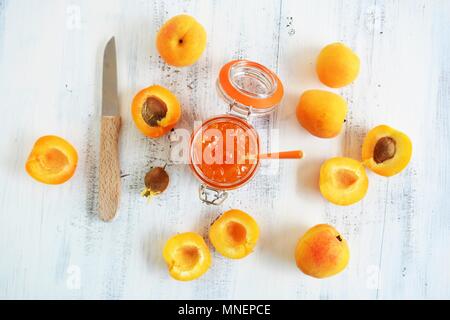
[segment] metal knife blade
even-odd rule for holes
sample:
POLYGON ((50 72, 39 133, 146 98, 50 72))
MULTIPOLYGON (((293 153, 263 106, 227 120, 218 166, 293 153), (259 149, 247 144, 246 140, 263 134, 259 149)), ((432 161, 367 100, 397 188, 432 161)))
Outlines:
POLYGON ((113 36, 108 42, 104 50, 103 67, 102 106, 102 116, 114 116, 119 114, 119 110, 117 88, 117 76, 116 53, 115 39, 113 36))

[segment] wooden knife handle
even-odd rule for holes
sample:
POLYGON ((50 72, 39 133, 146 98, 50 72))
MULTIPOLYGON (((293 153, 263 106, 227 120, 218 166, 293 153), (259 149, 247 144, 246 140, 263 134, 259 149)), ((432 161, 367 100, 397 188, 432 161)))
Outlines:
POLYGON ((101 122, 100 151, 99 174, 99 208, 100 218, 104 221, 111 221, 116 215, 119 203, 120 195, 120 169, 118 143, 121 124, 121 120, 120 116, 103 116, 101 122))

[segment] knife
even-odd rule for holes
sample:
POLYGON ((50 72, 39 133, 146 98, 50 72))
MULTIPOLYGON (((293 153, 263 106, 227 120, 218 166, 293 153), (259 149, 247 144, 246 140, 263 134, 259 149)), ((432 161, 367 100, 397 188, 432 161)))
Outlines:
POLYGON ((103 63, 102 102, 102 116, 101 121, 100 144, 99 175, 99 212, 100 218, 104 221, 111 221, 116 215, 119 203, 120 195, 120 171, 118 142, 121 123, 118 100, 117 87, 117 78, 116 55, 115 40, 113 36, 108 42, 105 48, 103 63))

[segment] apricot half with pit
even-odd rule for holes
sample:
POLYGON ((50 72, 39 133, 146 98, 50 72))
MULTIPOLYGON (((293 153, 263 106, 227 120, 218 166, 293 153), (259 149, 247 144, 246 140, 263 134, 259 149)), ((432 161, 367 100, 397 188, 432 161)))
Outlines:
POLYGON ((329 45, 328 45, 322 49, 317 59, 316 66, 316 71, 319 78, 322 83, 332 88, 341 88, 351 83, 357 78, 360 67, 360 61, 358 56, 348 47, 341 43, 334 43, 329 45))
POLYGON ((362 150, 362 157, 364 165, 377 174, 388 177, 400 173, 409 164, 412 154, 412 145, 411 141, 407 135, 386 125, 380 125, 370 130, 364 140, 362 150))
POLYGON ((340 133, 346 117, 348 109, 346 101, 340 96, 334 93, 322 90, 308 90, 303 93, 297 106, 296 113, 297 119, 302 126, 313 135, 322 138, 332 138, 336 136, 340 133))
POLYGON ((181 106, 176 96, 167 89, 159 85, 155 85, 144 89, 137 93, 133 100, 131 109, 132 117, 138 129, 145 135, 152 138, 156 138, 160 137, 171 130, 179 120, 181 116, 181 106))
POLYGON ((348 246, 346 241, 338 231, 332 226, 325 224, 320 224, 310 228, 299 240, 295 252, 295 258, 298 268, 307 275, 317 278, 326 278, 337 274, 344 270, 348 264, 350 255, 348 246))
POLYGON ((163 257, 167 264, 169 273, 174 279, 182 281, 188 281, 196 279, 205 273, 209 268, 211 264, 211 256, 208 248, 203 238, 199 234, 192 232, 188 232, 186 233, 178 234, 172 237, 167 241, 163 251, 163 257))
POLYGON ((188 15, 182 14, 171 18, 162 26, 157 35, 156 44, 159 53, 163 60, 170 65, 180 67, 192 65, 199 59, 206 47, 206 32, 202 25, 194 18, 188 15))
POLYGON ((217 251, 224 256, 233 259, 237 259, 244 258, 252 252, 259 238, 259 228, 255 220, 248 214, 240 210, 232 209, 222 214, 212 225, 209 232, 209 237, 211 242, 217 251))
POLYGON ((323 163, 320 169, 320 177, 319 182, 320 190, 325 199, 337 205, 345 206, 353 204, 361 200, 367 192, 368 188, 368 178, 366 174, 364 166, 359 162, 353 159, 344 157, 336 157, 328 160, 323 163))
POLYGON ((47 184, 62 184, 72 177, 77 167, 78 155, 75 148, 67 141, 60 137, 52 135, 47 135, 39 138, 35 143, 26 163, 26 170, 31 177, 40 182, 47 184))

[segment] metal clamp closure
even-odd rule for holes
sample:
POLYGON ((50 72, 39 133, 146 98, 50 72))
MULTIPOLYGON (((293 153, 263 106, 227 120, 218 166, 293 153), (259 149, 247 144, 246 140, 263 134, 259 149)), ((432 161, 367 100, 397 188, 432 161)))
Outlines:
POLYGON ((227 198, 229 194, 225 191, 221 190, 217 190, 209 187, 202 184, 199 189, 199 197, 201 201, 207 204, 215 205, 219 205, 223 203, 227 198))
POLYGON ((245 106, 239 105, 235 102, 234 102, 229 105, 228 113, 227 111, 227 113, 231 115, 236 116, 245 120, 249 120, 251 113, 251 109, 249 106, 245 106))

